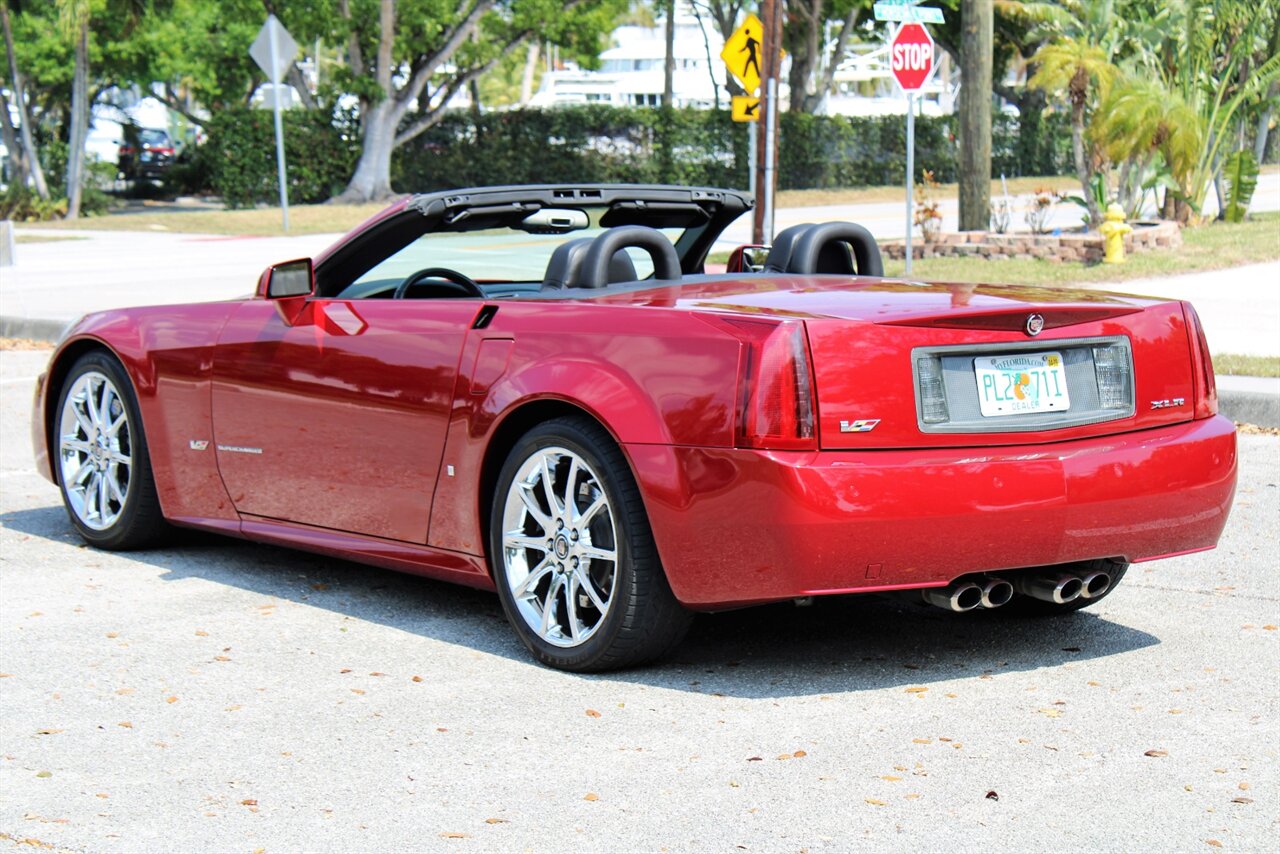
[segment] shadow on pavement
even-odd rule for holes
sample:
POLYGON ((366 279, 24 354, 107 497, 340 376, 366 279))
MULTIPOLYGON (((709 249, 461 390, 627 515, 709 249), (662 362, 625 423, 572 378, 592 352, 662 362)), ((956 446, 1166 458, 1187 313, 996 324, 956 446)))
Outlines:
MULTIPOLYGON (((641 669, 581 678, 628 682, 667 689, 745 698, 771 698, 880 689, 1050 667, 1129 652, 1160 643, 1157 637, 1085 611, 1058 618, 1029 618, 994 612, 952 613, 887 595, 820 598, 810 607, 799 608, 788 603, 699 616, 685 642, 666 660, 641 669)), ((507 624, 496 596, 490 593, 321 556, 198 532, 178 531, 167 547, 129 553, 128 558, 162 569, 166 582, 197 578, 307 605, 520 662, 537 669, 507 624)), ((59 505, 0 514, 0 524, 12 530, 73 546, 83 546, 59 505)))

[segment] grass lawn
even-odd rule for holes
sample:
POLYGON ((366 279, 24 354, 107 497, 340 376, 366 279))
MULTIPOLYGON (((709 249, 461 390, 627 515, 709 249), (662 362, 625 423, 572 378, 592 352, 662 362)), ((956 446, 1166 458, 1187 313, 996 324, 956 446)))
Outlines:
POLYGON ((1215 373, 1221 375, 1233 375, 1263 377, 1280 377, 1280 357, 1270 356, 1257 356, 1225 353, 1212 355, 1215 373))
MULTIPOLYGON (((127 231, 152 231, 222 235, 275 236, 283 234, 280 208, 260 208, 237 210, 225 210, 213 208, 183 208, 172 205, 146 205, 140 209, 71 221, 21 224, 22 229, 37 228, 55 231, 94 230, 127 231)), ((388 205, 380 203, 360 205, 290 205, 290 235, 347 232, 388 205)))
MULTIPOLYGON (((1182 231, 1183 245, 1177 249, 1129 255, 1124 265, 1089 265, 1033 259, 933 258, 913 261, 912 275, 914 279, 959 282, 1003 282, 1040 285, 1060 285, 1101 282, 1106 283, 1218 269, 1280 259, 1280 211, 1253 215, 1248 222, 1236 225, 1215 223, 1182 231)), ((885 261, 886 276, 902 276, 905 268, 903 261, 885 261)))
POLYGON ((30 244, 74 240, 81 240, 86 238, 73 234, 19 234, 14 236, 16 244, 30 244))

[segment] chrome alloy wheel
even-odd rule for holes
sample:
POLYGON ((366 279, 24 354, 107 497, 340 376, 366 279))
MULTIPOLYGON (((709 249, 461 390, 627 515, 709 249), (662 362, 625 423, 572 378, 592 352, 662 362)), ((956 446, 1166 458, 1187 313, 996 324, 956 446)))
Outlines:
POLYGON ((502 554, 504 577, 520 616, 541 640, 558 647, 575 647, 589 640, 605 622, 615 590, 617 577, 617 532, 613 512, 599 477, 581 456, 562 447, 548 447, 537 450, 521 464, 508 490, 502 516, 502 554))
POLYGON ((79 375, 65 397, 58 423, 58 441, 61 477, 69 505, 79 521, 91 529, 102 532, 115 524, 124 510, 128 499, 132 468, 132 441, 127 408, 118 390, 108 377, 96 370, 79 375))

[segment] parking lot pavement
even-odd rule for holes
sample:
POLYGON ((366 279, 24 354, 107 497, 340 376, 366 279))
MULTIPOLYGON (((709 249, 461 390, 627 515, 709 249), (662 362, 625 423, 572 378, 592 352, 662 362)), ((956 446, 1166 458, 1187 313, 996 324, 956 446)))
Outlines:
POLYGON ((31 381, 45 354, 3 352, 0 359, 0 836, 22 851, 33 845, 93 851, 458 850, 960 850, 1270 850, 1280 830, 1276 672, 1280 657, 1276 519, 1280 516, 1280 439, 1241 436, 1241 480, 1233 518, 1218 551, 1136 566, 1117 592, 1088 612, 1052 621, 1007 618, 997 612, 959 615, 891 599, 845 599, 700 617, 688 641, 665 664, 589 678, 533 665, 508 629, 492 595, 338 561, 208 536, 179 534, 168 548, 129 554, 92 552, 75 538, 53 488, 31 471, 26 423, 31 381))

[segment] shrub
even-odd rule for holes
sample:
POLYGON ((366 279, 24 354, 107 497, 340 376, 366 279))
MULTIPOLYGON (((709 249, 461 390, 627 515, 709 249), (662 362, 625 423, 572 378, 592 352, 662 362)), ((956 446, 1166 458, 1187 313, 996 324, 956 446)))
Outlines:
MULTIPOLYGON (((217 111, 205 127, 209 137, 200 156, 208 165, 209 183, 229 208, 249 207, 261 202, 278 201, 278 186, 273 114, 270 110, 238 109, 217 111)), ((352 174, 358 151, 358 142, 349 132, 350 117, 319 110, 288 110, 283 115, 288 194, 292 203, 322 202, 340 191, 352 174)))
MULTIPOLYGON (((732 122, 727 111, 646 109, 588 105, 548 109, 486 113, 477 118, 470 112, 457 111, 397 151, 393 159, 393 184, 402 191, 424 191, 486 185, 569 182, 660 182, 746 187, 748 134, 756 126, 732 122)), ((903 117, 839 117, 784 113, 780 118, 779 184, 782 189, 840 188, 898 183, 905 171, 905 123, 903 117)), ((954 181, 958 170, 952 117, 919 117, 916 122, 916 169, 930 169, 941 183, 954 181)), ((998 114, 993 123, 993 176, 1035 174, 1020 158, 1017 118, 998 114)), ((1068 167, 1069 139, 1061 117, 1046 115, 1040 126, 1040 166, 1047 175, 1068 167)))

